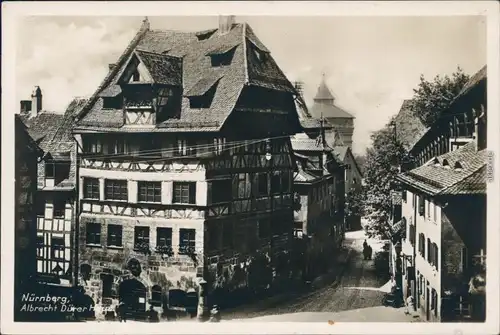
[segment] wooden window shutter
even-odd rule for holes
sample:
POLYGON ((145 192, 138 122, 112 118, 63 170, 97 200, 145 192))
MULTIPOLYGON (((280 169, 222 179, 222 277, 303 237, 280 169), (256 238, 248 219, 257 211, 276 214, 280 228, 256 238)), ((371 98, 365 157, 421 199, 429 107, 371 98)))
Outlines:
POLYGON ((189 202, 192 204, 196 204, 196 182, 193 182, 189 184, 189 202))

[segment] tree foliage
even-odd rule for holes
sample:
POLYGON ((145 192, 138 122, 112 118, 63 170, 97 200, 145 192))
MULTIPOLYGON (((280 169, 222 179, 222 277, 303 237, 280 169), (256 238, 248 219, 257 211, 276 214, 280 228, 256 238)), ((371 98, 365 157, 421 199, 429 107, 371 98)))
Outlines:
POLYGON ((358 216, 364 216, 364 201, 363 196, 365 192, 353 189, 346 194, 345 203, 345 217, 358 216))
POLYGON ((452 101, 460 92, 469 79, 468 75, 464 73, 462 69, 459 66, 456 71, 450 76, 437 76, 431 81, 426 80, 423 74, 420 78, 420 82, 418 86, 414 91, 414 95, 410 103, 410 108, 415 115, 419 117, 422 122, 425 126, 430 127, 437 119, 442 112, 447 109, 452 101))
POLYGON ((402 143, 397 140, 395 134, 394 129, 391 122, 381 129, 372 134, 371 138, 373 143, 372 147, 367 149, 366 158, 366 170, 364 176, 365 185, 363 197, 365 210, 368 214, 368 225, 365 226, 365 230, 368 236, 386 239, 390 239, 389 220, 392 206, 391 199, 391 191, 395 186, 395 178, 399 171, 399 166, 406 155, 406 151, 402 143))

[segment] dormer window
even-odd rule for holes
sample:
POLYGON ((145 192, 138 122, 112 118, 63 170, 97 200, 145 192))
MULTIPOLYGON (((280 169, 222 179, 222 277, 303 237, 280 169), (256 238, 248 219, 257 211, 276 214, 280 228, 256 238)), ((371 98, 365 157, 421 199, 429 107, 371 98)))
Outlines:
POLYGON ((229 47, 222 47, 212 51, 207 54, 207 55, 211 57, 211 63, 212 67, 216 67, 227 66, 231 64, 237 46, 233 46, 229 47))
POLYGON ((264 62, 266 59, 267 54, 256 48, 254 48, 253 51, 255 56, 259 62, 264 62))
POLYGON ((450 165, 447 159, 444 159, 443 162, 443 164, 442 164, 444 168, 450 169, 450 165))
POLYGON ((436 167, 442 166, 441 165, 437 157, 436 156, 433 160, 433 165, 436 167))
POLYGON ((212 102, 219 82, 223 75, 217 73, 210 76, 205 77, 200 80, 185 94, 189 99, 190 104, 190 108, 196 109, 209 108, 212 102))
POLYGON ((198 41, 201 41, 209 39, 217 30, 218 29, 210 29, 212 30, 204 31, 203 31, 196 33, 196 38, 197 36, 198 41))
POLYGON ((463 169, 463 167, 461 163, 457 161, 454 166, 454 170, 457 171, 462 171, 463 169))

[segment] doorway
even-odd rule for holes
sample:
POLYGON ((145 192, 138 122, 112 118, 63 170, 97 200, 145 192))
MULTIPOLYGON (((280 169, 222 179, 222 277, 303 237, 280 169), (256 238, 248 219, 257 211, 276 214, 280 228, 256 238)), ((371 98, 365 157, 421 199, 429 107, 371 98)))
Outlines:
POLYGON ((146 287, 142 283, 135 279, 129 279, 122 282, 119 287, 119 301, 125 305, 125 308, 128 314, 137 315, 146 312, 146 287))

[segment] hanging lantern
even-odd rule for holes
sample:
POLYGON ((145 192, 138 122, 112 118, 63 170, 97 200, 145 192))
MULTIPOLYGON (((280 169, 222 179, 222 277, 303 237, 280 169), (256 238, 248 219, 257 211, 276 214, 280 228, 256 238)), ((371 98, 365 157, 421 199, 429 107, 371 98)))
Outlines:
POLYGON ((266 142, 266 152, 265 157, 267 161, 270 161, 272 157, 271 150, 271 144, 269 139, 267 139, 266 142))

